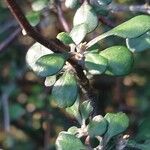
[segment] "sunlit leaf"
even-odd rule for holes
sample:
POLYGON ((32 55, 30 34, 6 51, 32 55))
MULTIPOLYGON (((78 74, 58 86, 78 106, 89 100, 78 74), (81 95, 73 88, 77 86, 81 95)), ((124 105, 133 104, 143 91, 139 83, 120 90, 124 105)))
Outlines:
POLYGON ((75 126, 73 126, 68 129, 68 133, 73 134, 74 135, 78 133, 78 128, 75 126))
POLYGON ((99 74, 103 74, 101 73, 105 72, 106 69, 108 64, 107 59, 103 57, 97 53, 94 53, 90 52, 86 54, 85 55, 85 67, 88 71, 90 73, 94 75, 99 74))
POLYGON ((66 132, 60 132, 58 137, 56 141, 56 146, 58 150, 86 150, 85 146, 83 145, 79 138, 78 138, 73 135, 66 132))
POLYGON ((91 137, 99 136, 103 135, 106 131, 107 127, 107 120, 100 115, 96 116, 95 116, 90 122, 88 126, 88 132, 91 137))
POLYGON ((93 110, 93 108, 90 101, 85 101, 81 104, 80 109, 80 111, 82 119, 86 120, 89 116, 93 110))
POLYGON ((87 25, 85 24, 79 24, 81 25, 73 26, 75 27, 71 30, 70 35, 73 41, 77 44, 79 44, 85 37, 87 33, 87 25))
POLYGON ((40 13, 39 12, 31 11, 32 12, 28 12, 26 16, 27 19, 32 26, 36 26, 40 21, 40 13))
POLYGON ((96 14, 93 8, 85 1, 77 11, 75 14, 73 21, 73 25, 76 26, 82 24, 86 24, 87 26, 87 31, 88 33, 92 31, 97 27, 98 23, 98 19, 96 14))
POLYGON ((56 81, 56 76, 54 75, 55 76, 50 76, 46 77, 45 82, 44 83, 46 87, 50 87, 50 86, 54 85, 54 84, 56 81))
POLYGON ((108 48, 101 52, 100 51, 100 55, 107 59, 108 61, 108 66, 106 71, 105 74, 119 76, 125 75, 130 73, 133 65, 133 61, 134 61, 133 55, 126 47, 122 46, 114 46, 109 48, 108 48))
POLYGON ((26 55, 26 61, 29 67, 35 72, 38 70, 38 65, 37 67, 36 61, 41 57, 45 55, 50 54, 53 52, 39 43, 37 41, 34 45, 33 43, 33 46, 30 47, 26 55))
POLYGON ((63 107, 63 108, 72 106, 75 102, 77 98, 78 90, 77 84, 74 74, 68 71, 66 71, 56 82, 54 85, 53 89, 52 90, 52 96, 54 100, 56 100, 57 103, 59 107, 63 107))
POLYGON ((149 30, 150 30, 150 16, 146 15, 141 15, 137 16, 121 24, 114 28, 110 31, 108 32, 114 35, 119 36, 125 38, 134 38, 139 36, 143 34, 149 30))
POLYGON ((70 107, 67 107, 66 109, 67 113, 68 113, 72 116, 76 118, 80 123, 81 121, 81 117, 79 111, 79 99, 78 97, 74 104, 70 107))
POLYGON ((104 118, 108 121, 108 127, 107 131, 105 135, 107 138, 108 139, 112 138, 112 137, 117 135, 125 131, 129 125, 129 119, 125 113, 119 112, 121 113, 107 113, 104 118))
POLYGON ((79 0, 65 0, 65 5, 66 7, 71 9, 76 8, 79 3, 79 0))
POLYGON ((141 52, 145 50, 150 49, 150 31, 148 32, 147 32, 144 34, 136 38, 127 39, 126 42, 127 46, 129 49, 130 50, 133 52, 141 52))
POLYGON ((69 44, 73 43, 73 41, 69 34, 70 33, 64 32, 62 32, 57 35, 57 39, 58 39, 64 43, 65 44, 69 44))
POLYGON ((37 76, 38 75, 42 77, 45 77, 54 75, 58 73, 63 67, 67 59, 67 56, 66 56, 62 54, 58 54, 55 53, 51 54, 45 55, 39 58, 36 62, 37 68, 36 67, 37 71, 36 69, 37 76))
POLYGON ((48 1, 46 0, 37 0, 33 2, 32 5, 32 9, 35 11, 40 11, 46 7, 48 3, 48 1))

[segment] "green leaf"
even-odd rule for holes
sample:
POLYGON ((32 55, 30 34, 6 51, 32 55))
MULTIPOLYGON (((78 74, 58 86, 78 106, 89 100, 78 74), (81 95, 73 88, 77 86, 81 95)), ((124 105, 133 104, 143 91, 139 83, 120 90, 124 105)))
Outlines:
POLYGON ((89 52, 86 54, 85 55, 85 67, 88 71, 90 73, 94 75, 101 74, 106 70, 108 63, 107 59, 106 59, 97 53, 89 52))
POLYGON ((49 87, 55 84, 56 80, 56 76, 54 75, 55 76, 50 76, 46 77, 45 82, 44 83, 46 87, 49 87))
POLYGON ((36 11, 40 11, 45 8, 48 4, 48 1, 46 0, 37 0, 33 2, 32 3, 32 10, 36 11))
POLYGON ((58 137, 56 141, 56 146, 58 150, 86 150, 85 146, 84 146, 80 140, 81 139, 79 139, 73 135, 63 131, 64 132, 60 132, 58 137))
POLYGON ((73 126, 68 129, 68 133, 73 134, 74 135, 78 133, 78 128, 75 126, 73 126))
POLYGON ((73 43, 73 41, 69 34, 70 33, 64 32, 62 32, 57 35, 57 39, 58 39, 64 43, 65 44, 69 44, 73 43))
POLYGON ((21 105, 16 103, 17 104, 11 104, 9 108, 10 119, 13 120, 17 120, 18 119, 25 114, 26 111, 25 110, 21 105))
POLYGON ((92 5, 99 6, 105 6, 105 8, 107 4, 108 5, 113 1, 111 0, 90 0, 92 5))
POLYGON ((108 32, 109 33, 110 33, 117 36, 125 38, 134 38, 139 36, 143 34, 149 30, 150 30, 150 16, 146 15, 140 15, 138 16, 137 16, 119 25, 108 32))
POLYGON ((107 7, 105 6, 97 6, 99 7, 94 7, 95 12, 99 15, 106 16, 109 14, 109 11, 107 7))
POLYGON ((31 11, 32 12, 28 12, 26 16, 27 19, 32 26, 36 26, 40 21, 40 13, 39 12, 31 11))
POLYGON ((74 26, 70 33, 70 35, 73 41, 77 44, 81 43, 81 42, 85 37, 87 33, 87 26, 84 24, 79 24, 81 25, 74 26))
POLYGON ((68 8, 73 9, 77 7, 79 3, 79 0, 66 0, 65 2, 65 6, 68 8))
POLYGON ((36 61, 41 57, 45 55, 53 53, 53 52, 44 46, 37 42, 34 44, 32 44, 34 45, 30 47, 26 55, 26 61, 29 67, 35 72, 38 70, 38 65, 37 67, 36 61))
POLYGON ((82 119, 86 120, 89 116, 93 110, 93 108, 90 101, 85 101, 81 104, 80 109, 80 111, 82 119))
POLYGON ((74 104, 70 107, 68 107, 66 108, 67 114, 68 112, 71 116, 75 117, 81 124, 81 117, 79 111, 79 100, 78 97, 74 104))
POLYGON ((106 132, 107 128, 107 120, 100 115, 96 116, 90 121, 90 122, 88 126, 88 132, 91 137, 100 136, 102 135, 106 132))
POLYGON ((62 54, 58 54, 55 53, 51 54, 45 55, 39 58, 36 62, 37 68, 36 72, 39 76, 44 77, 51 76, 57 74, 63 67, 67 59, 68 58, 64 55, 62 54))
POLYGON ((86 48, 87 46, 86 50, 87 49, 99 41, 103 39, 112 35, 114 35, 125 38, 134 38, 139 36, 145 33, 150 30, 150 16, 146 15, 140 15, 138 16, 137 16, 121 24, 109 31, 104 33, 90 41, 90 42, 87 43, 86 48))
POLYGON ((106 71, 105 74, 118 76, 122 76, 130 73, 131 70, 133 65, 134 60, 133 55, 126 47, 122 46, 114 46, 109 48, 108 48, 101 52, 100 51, 100 55, 107 59, 108 61, 108 66, 106 71))
POLYGON ((77 11, 75 14, 73 21, 73 25, 76 26, 82 24, 86 24, 87 26, 87 33, 91 32, 92 31, 97 27, 98 23, 98 19, 96 14, 93 8, 85 1, 77 11))
POLYGON ((77 98, 78 90, 76 79, 73 73, 72 73, 68 71, 66 71, 57 81, 54 85, 53 89, 52 90, 52 96, 57 103, 59 107, 63 108, 72 106, 75 102, 77 98))
POLYGON ((127 46, 129 49, 130 50, 133 52, 141 52, 145 50, 150 49, 150 31, 148 32, 147 32, 144 34, 136 38, 128 39, 126 41, 127 46))
POLYGON ((106 134, 104 135, 108 138, 107 139, 113 138, 112 137, 117 135, 125 131, 129 125, 129 119, 125 113, 119 112, 121 113, 107 113, 104 118, 108 121, 109 125, 108 123, 108 128, 106 134))
POLYGON ((143 120, 141 124, 140 124, 138 128, 138 132, 136 136, 137 141, 138 140, 143 140, 141 141, 148 139, 150 139, 150 118, 147 118, 143 120))

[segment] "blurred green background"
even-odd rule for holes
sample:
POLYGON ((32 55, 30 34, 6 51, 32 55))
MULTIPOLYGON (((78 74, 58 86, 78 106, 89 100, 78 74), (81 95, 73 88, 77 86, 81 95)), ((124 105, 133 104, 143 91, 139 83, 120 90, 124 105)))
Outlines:
MULTIPOLYGON (((8 9, 4 0, 0 0, 0 148, 11 150, 48 150, 46 149, 55 150, 55 141, 59 132, 63 130, 67 130, 71 125, 77 125, 76 120, 67 114, 64 110, 57 108, 54 102, 50 101, 50 88, 44 87, 43 79, 39 78, 30 70, 28 68, 25 61, 25 55, 28 49, 34 42, 30 37, 22 36, 20 28, 8 9), (4 43, 7 47, 2 47, 4 43), (5 43, 11 41, 9 44, 5 43)), ((130 127, 128 131, 129 135, 132 137, 136 136, 138 132, 138 126, 146 119, 146 126, 150 125, 150 51, 149 50, 136 54, 135 55, 135 61, 132 73, 124 77, 113 77, 97 76, 91 81, 96 93, 98 93, 103 115, 107 112, 112 112, 123 111, 127 113, 130 119, 130 127)), ((37 27, 38 30, 46 37, 50 39, 55 38, 57 34, 63 30, 63 26, 59 23, 56 10, 52 4, 54 2, 47 0, 29 0, 21 1, 17 1, 32 25, 37 27)), ((108 14, 110 15, 105 18, 109 19, 111 25, 107 25, 105 24, 99 25, 95 32, 88 35, 87 39, 94 37, 100 33, 108 30, 126 20, 140 13, 122 12, 108 14)), ((125 41, 120 38, 111 37, 101 42, 98 47, 101 49, 117 44, 121 44, 125 45, 125 41)), ((65 9, 63 1, 62 2, 63 10, 68 23, 72 27, 72 22, 74 10, 65 9)), ((123 5, 140 4, 144 4, 145 0, 116 0, 116 2, 123 5)), ((150 135, 150 132, 144 132, 150 135)))

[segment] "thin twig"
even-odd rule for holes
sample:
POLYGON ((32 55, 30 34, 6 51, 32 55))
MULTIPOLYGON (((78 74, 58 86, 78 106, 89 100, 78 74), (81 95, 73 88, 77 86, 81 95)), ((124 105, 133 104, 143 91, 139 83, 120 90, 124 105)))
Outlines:
MULTIPOLYGON (((31 26, 28 22, 22 11, 18 5, 15 1, 16 0, 5 0, 9 8, 22 28, 23 29, 26 31, 27 35, 31 36, 34 39, 38 42, 45 46, 46 47, 52 50, 53 52, 58 53, 66 53, 66 50, 70 50, 58 40, 48 40, 44 37, 31 26)), ((94 95, 90 86, 89 81, 83 71, 82 65, 78 63, 80 62, 74 57, 72 57, 68 59, 68 62, 74 67, 78 77, 80 80, 80 84, 86 89, 90 99, 93 101, 94 109, 96 106, 96 102, 93 98, 93 94, 94 95)))
MULTIPOLYGON (((53 40, 48 40, 48 39, 44 37, 30 25, 22 11, 18 5, 15 1, 16 0, 5 0, 8 6, 8 7, 11 11, 22 28, 23 29, 26 31, 27 35, 28 35, 41 44, 50 49, 54 52, 57 53, 66 53, 67 49, 69 52, 69 48, 63 44, 58 40, 57 39, 53 40)), ((75 57, 72 57, 68 59, 68 61, 75 69, 77 73, 77 75, 85 87, 89 82, 83 71, 83 69, 81 65, 80 65, 78 61, 75 57)))
POLYGON ((13 20, 9 20, 5 23, 0 25, 0 34, 4 33, 5 32, 11 28, 13 27, 17 27, 17 22, 15 20, 11 21, 13 20))
POLYGON ((55 0, 57 11, 59 20, 63 27, 66 32, 70 32, 70 28, 66 20, 63 12, 61 7, 61 3, 60 0, 55 0))
POLYGON ((66 47, 68 46, 63 45, 60 41, 55 39, 56 40, 49 40, 43 36, 30 25, 22 11, 18 5, 15 1, 16 0, 5 0, 7 4, 9 9, 10 9, 12 13, 15 17, 18 22, 22 28, 23 29, 26 31, 27 35, 31 36, 34 39, 38 42, 45 46, 46 47, 54 51, 55 52, 66 52, 66 50, 70 50, 66 47))
POLYGON ((10 122, 9 111, 9 107, 8 100, 9 96, 5 91, 2 95, 1 100, 2 100, 2 104, 4 119, 4 128, 5 132, 9 132, 10 130, 10 122))
POLYGON ((121 11, 122 12, 138 12, 150 14, 150 5, 147 4, 149 3, 147 3, 143 5, 130 5, 118 4, 113 2, 113 3, 108 6, 108 10, 112 11, 113 12, 117 12, 121 11))
POLYGON ((16 37, 21 33, 21 29, 20 28, 16 29, 12 34, 10 34, 8 38, 1 43, 0 44, 0 52, 3 52, 13 41, 13 39, 14 41, 16 37))

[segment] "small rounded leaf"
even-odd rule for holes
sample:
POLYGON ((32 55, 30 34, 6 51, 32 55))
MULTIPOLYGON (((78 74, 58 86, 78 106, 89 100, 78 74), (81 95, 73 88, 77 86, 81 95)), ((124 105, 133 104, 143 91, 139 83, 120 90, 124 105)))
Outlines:
POLYGON ((70 113, 68 114, 74 117, 80 122, 81 122, 81 117, 79 111, 79 99, 78 97, 74 104, 70 107, 67 107, 66 109, 67 113, 70 113))
POLYGON ((60 80, 57 80, 53 87, 52 92, 52 96, 54 100, 56 100, 57 103, 59 107, 64 108, 72 106, 75 102, 77 98, 78 90, 76 79, 73 73, 72 73, 68 71, 67 71, 58 79, 60 80))
POLYGON ((65 2, 65 6, 68 8, 73 9, 77 7, 79 3, 79 0, 66 0, 65 2))
POLYGON ((87 26, 87 33, 91 32, 92 31, 97 27, 98 23, 98 19, 96 14, 93 8, 85 1, 77 11, 75 14, 73 21, 73 25, 76 26, 82 24, 86 24, 87 26))
POLYGON ((129 119, 125 113, 119 112, 121 113, 107 113, 104 118, 108 121, 108 127, 107 131, 105 135, 107 138, 108 139, 112 138, 112 137, 117 135, 125 131, 129 125, 129 119))
POLYGON ((38 65, 37 67, 36 61, 41 57, 45 55, 53 53, 53 52, 44 46, 37 42, 31 46, 28 51, 26 55, 26 61, 29 67, 35 72, 38 70, 38 65))
POLYGON ((86 120, 89 116, 93 110, 93 108, 90 101, 85 101, 81 104, 80 109, 80 111, 82 119, 86 120))
POLYGON ((63 67, 67 59, 68 58, 64 55, 62 54, 58 54, 55 53, 51 54, 45 55, 41 57, 36 61, 37 69, 36 71, 37 75, 41 76, 42 77, 52 76, 53 75, 58 73, 63 67))
POLYGON ((54 84, 56 81, 56 76, 54 75, 55 76, 50 76, 46 77, 45 82, 44 83, 46 87, 50 87, 50 86, 54 85, 54 84))
POLYGON ((80 139, 73 135, 63 131, 61 132, 60 132, 58 137, 56 141, 56 146, 58 150, 86 150, 86 148, 80 140, 80 139))
POLYGON ((68 133, 73 134, 74 135, 78 133, 78 128, 75 126, 73 126, 68 129, 68 133))
POLYGON ((85 37, 87 33, 87 25, 85 24, 79 24, 81 25, 73 26, 75 27, 71 30, 70 35, 70 36, 76 44, 78 44, 82 42, 82 41, 85 37))
POLYGON ((91 137, 100 136, 102 135, 106 132, 107 128, 107 120, 100 115, 96 116, 90 121, 90 122, 88 126, 88 132, 91 137))
POLYGON ((97 53, 94 53, 90 52, 86 54, 85 55, 85 67, 88 71, 90 73, 94 75, 101 74, 106 70, 108 63, 107 59, 103 57, 97 53))
POLYGON ((131 70, 133 65, 134 60, 133 55, 126 47, 122 46, 114 46, 109 48, 108 48, 101 52, 100 51, 100 55, 107 59, 108 61, 108 66, 106 71, 105 74, 118 76, 122 76, 130 73, 131 70))
POLYGON ((32 26, 36 26, 40 21, 40 13, 35 11, 30 11, 32 12, 28 12, 26 16, 27 19, 32 26))
POLYGON ((127 47, 128 47, 130 51, 135 52, 141 52, 145 50, 150 49, 150 31, 149 31, 144 34, 136 38, 128 39, 126 41, 127 47))
POLYGON ((110 31, 108 32, 110 33, 117 36, 125 38, 134 38, 139 36, 143 34, 149 30, 150 30, 150 16, 146 15, 141 15, 137 16, 121 24, 114 28, 110 31))
POLYGON ((73 41, 69 34, 70 33, 64 32, 62 32, 57 35, 57 39, 58 39, 64 43, 65 44, 69 44, 73 43, 73 41))

